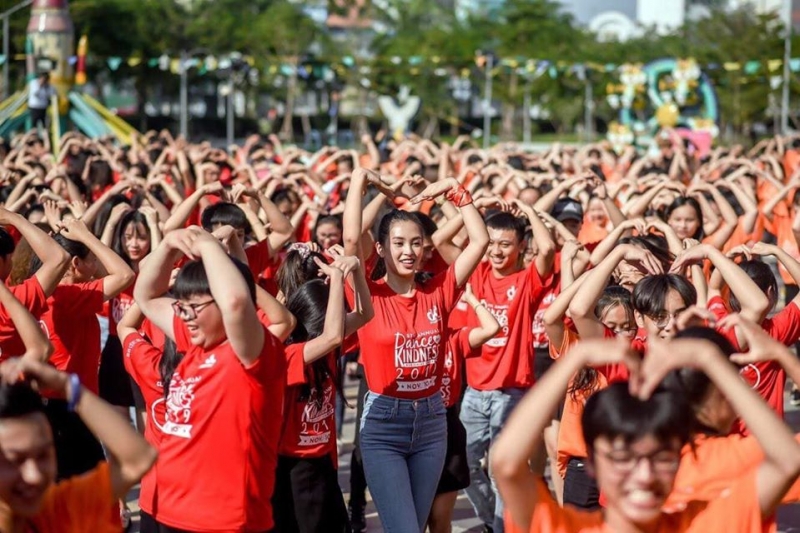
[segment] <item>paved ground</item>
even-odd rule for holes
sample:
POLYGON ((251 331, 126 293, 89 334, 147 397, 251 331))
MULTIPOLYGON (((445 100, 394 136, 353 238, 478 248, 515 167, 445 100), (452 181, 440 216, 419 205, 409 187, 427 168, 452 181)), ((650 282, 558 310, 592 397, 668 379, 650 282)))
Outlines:
MULTIPOLYGON (((350 460, 355 423, 355 409, 347 409, 343 431, 343 444, 340 450, 339 471, 340 485, 345 493, 345 502, 349 499, 350 460)), ((472 509, 463 492, 458 499, 453 522, 453 533, 477 533, 481 528, 481 523, 475 517, 472 509)), ((800 504, 785 506, 779 510, 779 531, 785 533, 800 533, 800 504)), ((786 419, 795 432, 800 432, 800 410, 790 405, 787 391, 786 402, 786 419)), ((382 529, 374 506, 370 503, 367 510, 368 533, 382 533, 382 529)), ((356 382, 347 382, 346 391, 351 405, 355 406, 355 398, 357 391, 356 382)), ((132 510, 137 511, 136 500, 138 493, 134 491, 131 498, 132 510)), ((138 528, 135 523, 134 532, 138 532, 138 528)), ((134 512, 134 520, 139 519, 134 512)))

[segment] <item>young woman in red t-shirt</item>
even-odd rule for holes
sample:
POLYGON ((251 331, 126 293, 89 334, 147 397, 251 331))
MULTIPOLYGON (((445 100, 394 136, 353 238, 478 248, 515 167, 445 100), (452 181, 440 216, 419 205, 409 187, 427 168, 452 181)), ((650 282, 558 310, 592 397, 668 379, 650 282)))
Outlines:
MULTIPOLYGON (((445 409, 440 390, 447 318, 459 298, 459 289, 468 279, 482 258, 488 243, 486 227, 468 192, 454 179, 446 179, 430 185, 411 202, 437 198, 444 194, 460 208, 470 243, 446 271, 424 283, 418 283, 416 277, 423 255, 423 230, 414 214, 398 210, 390 211, 380 222, 375 249, 380 258, 369 287, 376 318, 358 331, 368 388, 361 422, 360 443, 367 482, 384 528, 394 532, 417 533, 425 528, 446 454, 446 426, 445 409)), ((363 257, 367 250, 360 250, 362 220, 362 200, 368 181, 383 187, 380 176, 359 167, 353 172, 345 206, 344 223, 345 254, 363 257)))
MULTIPOLYGON (((62 230, 54 239, 71 255, 70 266, 54 292, 47 300, 48 308, 40 317, 40 322, 54 347, 50 362, 60 371, 77 374, 86 388, 98 394, 98 369, 100 362, 100 328, 95 315, 102 310, 103 303, 115 297, 133 282, 133 272, 114 252, 93 235, 83 222, 73 218, 63 222, 51 221, 62 230), (95 279, 99 265, 105 270, 106 276, 95 279)), ((53 400, 48 402, 46 410, 54 431, 60 479, 90 471, 104 456, 99 443, 76 415, 69 412, 65 401, 53 400)), ((36 257, 31 264, 31 273, 36 272, 42 265, 36 257)))
POLYGON ((372 318, 374 314, 363 269, 355 257, 336 256, 331 266, 316 258, 317 267, 328 279, 328 283, 318 279, 306 282, 290 295, 287 308, 298 319, 296 328, 287 340, 287 386, 284 402, 284 422, 279 451, 273 506, 277 531, 295 531, 299 533, 342 533, 348 531, 349 522, 336 471, 336 424, 334 411, 335 395, 342 389, 338 361, 343 340, 372 318), (353 312, 345 314, 343 278, 351 271, 354 278, 357 298, 361 305, 353 312))
POLYGON ((255 281, 248 267, 227 255, 221 244, 210 234, 196 227, 170 232, 141 269, 133 295, 145 315, 175 343, 177 351, 184 354, 171 375, 166 396, 166 416, 159 448, 160 456, 153 518, 160 526, 189 531, 270 531, 273 527, 271 500, 280 433, 285 382, 285 359, 280 341, 266 330, 256 312, 255 281), (195 259, 182 267, 170 291, 175 297, 163 297, 169 285, 172 266, 182 255, 195 259))

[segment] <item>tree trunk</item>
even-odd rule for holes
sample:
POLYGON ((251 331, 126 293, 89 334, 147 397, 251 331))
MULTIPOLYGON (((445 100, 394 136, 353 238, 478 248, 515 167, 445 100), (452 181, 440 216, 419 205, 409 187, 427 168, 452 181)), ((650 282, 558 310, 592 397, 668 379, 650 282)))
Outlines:
POLYGON ((292 71, 287 83, 287 93, 283 123, 280 132, 280 136, 283 141, 289 142, 293 142, 293 118, 295 97, 295 93, 297 85, 297 58, 291 58, 291 67, 292 71))
POLYGON ((514 139, 514 121, 516 108, 515 104, 517 95, 518 83, 518 75, 514 69, 512 69, 509 82, 509 93, 508 98, 503 104, 502 117, 501 138, 506 141, 514 139))

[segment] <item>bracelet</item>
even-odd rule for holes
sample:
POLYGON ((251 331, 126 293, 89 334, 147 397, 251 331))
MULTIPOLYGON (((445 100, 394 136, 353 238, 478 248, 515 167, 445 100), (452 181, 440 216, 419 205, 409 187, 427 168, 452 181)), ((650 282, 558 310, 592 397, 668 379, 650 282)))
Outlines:
POLYGON ((73 373, 69 375, 68 411, 73 412, 75 411, 82 395, 82 387, 79 376, 73 373))
POLYGON ((473 199, 469 191, 460 185, 456 188, 451 190, 446 193, 445 198, 459 208, 473 203, 473 199))

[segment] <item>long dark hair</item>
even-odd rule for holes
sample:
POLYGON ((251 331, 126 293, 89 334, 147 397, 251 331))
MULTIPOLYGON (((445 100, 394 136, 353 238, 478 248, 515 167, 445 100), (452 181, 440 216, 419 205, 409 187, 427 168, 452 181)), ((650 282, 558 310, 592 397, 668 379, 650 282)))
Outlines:
MULTIPOLYGON (((424 229, 419 219, 414 213, 393 209, 383 216, 379 224, 377 237, 376 241, 382 245, 385 251, 390 250, 389 236, 391 228, 395 223, 404 222, 412 222, 420 228, 420 234, 425 235, 424 229)), ((386 264, 383 258, 379 257, 373 270, 372 277, 373 280, 379 280, 387 274, 386 264)), ((427 277, 418 275, 414 276, 417 283, 424 283, 427 277)))
MULTIPOLYGON (((57 234, 52 237, 72 258, 77 257, 81 259, 86 259, 90 252, 89 248, 84 244, 67 238, 61 234, 57 234)), ((43 263, 41 259, 36 254, 32 254, 29 270, 28 277, 33 276, 41 267, 43 263)))
MULTIPOLYGON (((294 291, 288 299, 286 307, 297 320, 297 325, 285 342, 288 345, 305 342, 320 336, 323 332, 330 293, 330 287, 322 279, 314 279, 303 284, 294 291)), ((312 397, 321 404, 324 397, 324 383, 328 377, 332 378, 337 392, 343 393, 342 375, 338 368, 338 361, 341 354, 341 346, 335 349, 335 358, 333 364, 328 356, 319 358, 309 366, 313 377, 311 384, 307 383, 301 386, 300 400, 305 401, 312 397)))
POLYGON ((691 197, 679 196, 664 210, 663 219, 664 221, 668 222, 671 215, 678 208, 689 205, 696 213, 699 226, 692 238, 699 240, 704 239, 704 224, 702 210, 697 200, 691 197))
MULTIPOLYGON (((116 254, 125 260, 128 266, 132 266, 131 260, 125 247, 124 240, 124 233, 127 227, 132 224, 134 225, 141 224, 144 228, 149 241, 151 237, 151 231, 144 214, 137 210, 127 212, 120 220, 115 228, 112 248, 116 254)), ((151 242, 148 244, 151 246, 151 242)))
POLYGON ((166 337, 161 357, 159 361, 159 371, 161 378, 164 398, 168 398, 171 380, 175 370, 183 358, 185 354, 178 351, 176 343, 171 339, 166 337))
POLYGON ((307 250, 294 249, 290 249, 276 273, 275 280, 282 293, 287 301, 298 288, 308 281, 320 278, 319 271, 319 267, 314 260, 316 258, 324 262, 327 262, 321 254, 307 250))
MULTIPOLYGON (((613 285, 606 288, 596 304, 595 309, 595 316, 599 319, 604 315, 606 311, 616 306, 622 306, 631 320, 634 318, 631 292, 620 286, 613 285)), ((585 366, 577 373, 570 386, 568 392, 572 400, 579 401, 587 395, 593 392, 597 387, 597 370, 591 367, 585 366)))

